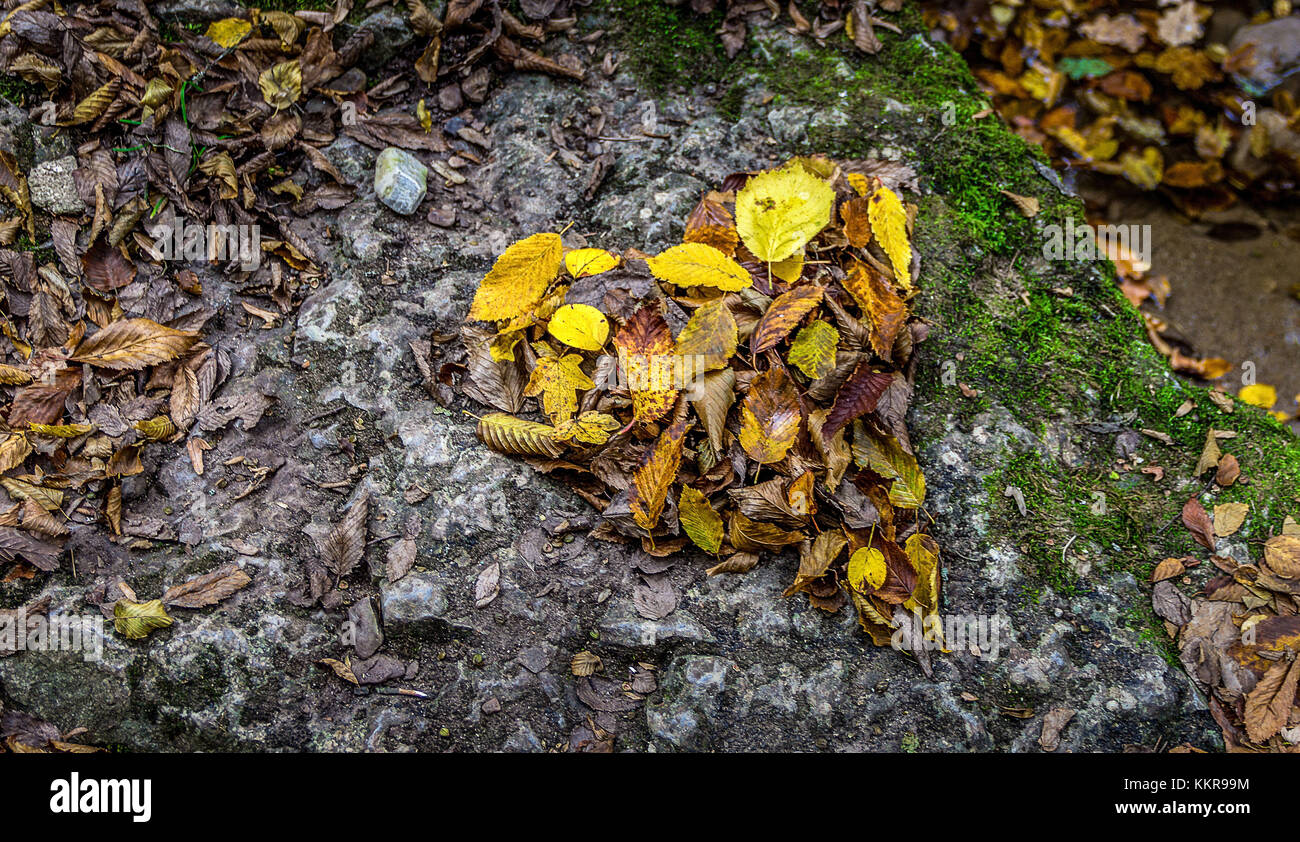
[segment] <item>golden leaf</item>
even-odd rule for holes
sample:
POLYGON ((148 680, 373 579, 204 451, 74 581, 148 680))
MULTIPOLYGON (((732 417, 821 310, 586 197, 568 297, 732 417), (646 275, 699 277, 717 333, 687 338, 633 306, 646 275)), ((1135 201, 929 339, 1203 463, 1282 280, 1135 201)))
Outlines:
POLYGON ((276 64, 262 73, 258 81, 264 100, 278 110, 288 107, 300 98, 302 91, 302 70, 298 59, 276 64))
POLYGON ((571 660, 570 665, 572 674, 580 677, 589 676, 596 672, 603 670, 603 664, 600 657, 586 650, 575 653, 571 660))
POLYGON ((32 422, 29 426, 30 431, 36 434, 60 438, 72 438, 89 433, 95 429, 94 424, 63 424, 59 425, 43 424, 32 422))
POLYGON ((578 407, 576 391, 593 388, 595 384, 581 370, 582 355, 577 354, 540 356, 524 392, 525 397, 536 397, 540 395, 543 410, 555 424, 571 418, 578 407))
POLYGON ((791 345, 788 354, 788 361, 795 366, 806 376, 815 380, 826 376, 836 368, 839 333, 835 327, 823 320, 817 320, 799 331, 791 345))
POLYGON ((31 383, 33 379, 31 375, 21 369, 8 365, 0 364, 0 385, 25 385, 31 383))
POLYGON ((607 339, 609 332, 609 323, 604 314, 596 308, 585 304, 570 304, 559 307, 552 316, 548 324, 547 331, 559 341, 574 348, 591 351, 601 350, 607 339))
POLYGON ((700 365, 692 367, 692 371, 708 371, 723 368, 736 350, 738 342, 738 326, 724 299, 718 298, 699 306, 676 339, 674 352, 678 357, 689 358, 700 365))
POLYGON ((144 318, 134 318, 116 321, 101 329, 78 345, 71 359, 77 362, 85 362, 95 366, 117 370, 137 370, 174 359, 198 342, 198 333, 174 330, 144 318))
POLYGON ((173 620, 166 612, 161 600, 153 600, 143 603, 139 603, 125 598, 117 601, 114 605, 114 624, 116 631, 129 639, 144 639, 154 630, 172 625, 173 620))
POLYGON ((556 425, 555 438, 562 441, 576 440, 580 442, 599 445, 608 441, 612 432, 619 429, 622 425, 615 417, 594 410, 581 413, 576 419, 568 419, 556 425))
POLYGON ((169 417, 165 415, 159 415, 150 419, 138 421, 134 426, 146 440, 158 441, 171 437, 176 431, 176 427, 169 417))
POLYGON ((869 468, 886 479, 893 480, 889 494, 890 502, 899 508, 918 509, 924 501, 926 488, 924 477, 914 457, 904 451, 891 436, 885 441, 873 433, 859 420, 854 425, 852 448, 855 462, 860 467, 869 468))
POLYGON ((678 514, 680 524, 692 542, 705 551, 714 554, 719 552, 724 531, 723 521, 701 492, 690 486, 683 486, 679 499, 678 514))
POLYGON ((875 547, 861 547, 852 554, 847 569, 847 577, 849 586, 860 593, 868 593, 881 587, 884 583, 887 573, 887 564, 883 553, 875 547))
POLYGON ((0 444, 0 473, 4 473, 15 467, 21 465, 32 451, 32 447, 26 436, 19 434, 10 434, 0 444))
POLYGON ((618 350, 619 363, 633 398, 634 419, 639 422, 653 421, 663 416, 675 404, 679 382, 675 376, 674 367, 680 368, 681 360, 673 354, 673 342, 670 329, 656 305, 646 305, 637 310, 615 336, 614 343, 618 350))
POLYGON ((877 241, 890 259, 898 284, 905 294, 911 291, 910 265, 912 258, 911 246, 907 233, 907 214, 898 196, 889 188, 881 186, 869 198, 869 215, 872 231, 877 241))
POLYGON ((606 250, 597 248, 584 248, 569 251, 564 256, 564 265, 567 272, 575 279, 600 274, 616 268, 621 262, 619 257, 606 250))
POLYGON ((761 260, 772 262, 785 260, 801 248, 828 224, 834 199, 834 191, 827 182, 798 165, 788 165, 781 169, 763 172, 749 179, 736 197, 736 226, 742 240, 752 253, 761 260))
POLYGON ((667 498, 668 491, 675 479, 680 466, 687 423, 686 415, 682 415, 676 422, 662 433, 648 452, 633 476, 633 486, 630 490, 629 502, 634 522, 651 533, 657 525, 667 498))
POLYGON ((782 460, 797 438, 801 420, 798 393, 783 368, 772 368, 754 378, 741 410, 740 443, 747 454, 762 465, 782 460))
POLYGON ((77 125, 95 120, 101 116, 115 100, 122 83, 122 77, 113 77, 78 103, 75 107, 68 125, 77 125))
POLYGON ((1241 388, 1237 395, 1238 399, 1245 403, 1267 410, 1271 409, 1277 402, 1278 398, 1276 389, 1272 386, 1264 384, 1252 384, 1241 388))
POLYGON ((727 255, 710 245, 692 242, 674 246, 656 256, 647 258, 646 262, 654 276, 664 281, 683 287, 709 286, 725 291, 737 291, 752 286, 752 278, 747 270, 727 255))
POLYGON ((490 448, 499 452, 517 455, 555 457, 562 453, 563 447, 553 436, 553 427, 514 417, 504 413, 494 412, 481 417, 476 428, 477 437, 490 448))
POLYGON ((547 288, 559 270, 563 255, 563 247, 560 235, 552 233, 538 233, 512 244, 498 258, 489 272, 480 283, 469 313, 471 319, 491 321, 515 318, 528 312, 541 300, 547 288))
POLYGON ((226 18, 211 23, 205 33, 208 38, 220 46, 227 49, 235 47, 247 37, 253 27, 249 21, 238 18, 226 18))
POLYGON ((918 585, 903 606, 909 610, 924 609, 927 613, 937 611, 939 605, 940 573, 938 552, 938 545, 930 535, 915 533, 905 541, 904 551, 917 574, 918 585))

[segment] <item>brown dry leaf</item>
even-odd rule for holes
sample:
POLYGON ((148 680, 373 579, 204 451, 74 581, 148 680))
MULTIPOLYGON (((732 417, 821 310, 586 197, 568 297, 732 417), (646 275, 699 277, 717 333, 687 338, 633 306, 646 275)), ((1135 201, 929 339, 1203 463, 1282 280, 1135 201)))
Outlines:
POLYGON ((252 580, 245 571, 235 564, 228 564, 208 573, 167 589, 162 598, 163 604, 184 608, 198 608, 214 604, 223 600, 250 584, 252 580))
POLYGON ((1166 558, 1157 565, 1152 574, 1151 579, 1152 583, 1181 576, 1186 570, 1183 558, 1166 558))
POLYGON ((476 580, 475 593, 475 608, 480 609, 484 608, 497 598, 500 591, 500 579, 501 571, 499 562, 494 562, 482 570, 476 580))
POLYGON ((783 340, 798 323, 820 303, 825 288, 815 284, 809 284, 793 288, 775 299, 756 327, 750 341, 751 353, 758 354, 774 347, 783 340))
POLYGON ((1270 538, 1265 544, 1264 550, 1265 560, 1271 570, 1279 576, 1290 579, 1300 579, 1300 535, 1294 534, 1282 534, 1270 538))
POLYGON ((1182 521, 1198 543, 1214 552, 1215 544, 1214 529, 1206 510, 1196 497, 1191 497, 1184 506, 1181 515, 1182 521))
POLYGON ((618 351, 619 363, 632 394, 635 420, 642 423, 658 420, 668 412, 676 401, 678 384, 674 377, 674 366, 679 363, 673 353, 674 345, 670 329, 658 307, 648 304, 638 309, 616 335, 613 341, 618 351))
POLYGON ((1241 502, 1232 502, 1215 505, 1213 522, 1215 535, 1219 537, 1227 537, 1236 533, 1244 523, 1249 510, 1249 504, 1241 502))
POLYGON ((320 546, 321 560, 330 571, 339 577, 347 576, 363 558, 366 542, 366 528, 370 496, 368 491, 363 491, 361 495, 351 506, 344 516, 331 530, 320 546))
POLYGON ((776 462, 784 458, 798 436, 801 420, 798 392, 783 368, 772 368, 752 380, 749 392, 741 408, 741 423, 739 440, 746 453, 761 465, 776 462))
POLYGON ((1297 683, 1300 679, 1300 658, 1278 660, 1270 666, 1264 676, 1247 696, 1245 702, 1245 722, 1248 735, 1253 742, 1262 744, 1274 735, 1287 723, 1296 700, 1297 683))
POLYGON ((82 341, 77 347, 71 359, 77 362, 85 362, 95 366, 117 370, 137 370, 173 360, 192 347, 198 340, 198 333, 169 328, 145 318, 133 318, 113 322, 82 341))

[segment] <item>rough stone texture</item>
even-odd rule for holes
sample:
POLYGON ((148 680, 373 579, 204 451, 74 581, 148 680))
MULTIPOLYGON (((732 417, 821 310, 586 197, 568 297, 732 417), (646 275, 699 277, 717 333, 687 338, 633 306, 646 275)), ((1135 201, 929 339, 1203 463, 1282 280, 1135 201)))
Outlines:
POLYGON ((79 214, 85 211, 85 206, 78 192, 73 174, 78 165, 75 157, 70 155, 65 157, 40 163, 33 168, 28 176, 28 184, 32 204, 55 214, 79 214))
MULTIPOLYGON (((1212 726, 1185 677, 1124 619, 1147 596, 1132 575, 1118 571, 1100 545, 1089 589, 1069 598, 1029 586, 1022 551, 989 526, 983 480, 1009 448, 1069 459, 1068 435, 1055 449, 996 403, 971 423, 957 421, 948 400, 922 393, 912 417, 944 563, 945 614, 1004 614, 1009 624, 995 658, 964 649, 933 657, 934 677, 926 680, 913 658, 869 644, 847 610, 831 616, 779 594, 798 566, 792 553, 767 559, 746 576, 707 578, 705 557, 684 552, 664 574, 680 599, 675 612, 656 622, 639 617, 630 600, 647 560, 637 551, 587 538, 591 509, 563 486, 477 444, 469 417, 436 404, 420 386, 409 343, 457 330, 479 278, 511 240, 576 221, 565 242, 654 251, 677 241, 692 203, 729 173, 779 163, 819 124, 874 137, 881 152, 909 145, 895 127, 907 116, 882 108, 877 122, 851 126, 845 112, 788 101, 767 108, 759 88, 730 120, 696 92, 651 100, 624 71, 611 80, 594 73, 582 85, 519 73, 496 87, 482 110, 494 143, 487 163, 470 182, 455 227, 445 228, 383 214, 365 183, 374 152, 342 138, 325 152, 359 186, 357 200, 332 216, 296 222, 296 230, 328 256, 329 276, 286 325, 243 333, 227 321, 233 369, 225 394, 257 389, 277 397, 277 408, 252 430, 229 429, 206 457, 212 469, 197 477, 181 448, 151 448, 145 475, 126 485, 126 509, 162 518, 173 539, 133 553, 86 528, 74 534, 78 578, 65 569, 4 597, 15 604, 46 590, 60 609, 86 611, 87 579, 125 578, 143 597, 232 560, 253 576, 253 585, 215 608, 175 611, 177 623, 138 642, 108 633, 102 662, 34 651, 0 661, 4 701, 68 728, 87 726, 89 741, 145 750, 550 750, 590 721, 617 734, 616 750, 1037 750, 1043 712, 1061 706, 1079 711, 1062 733, 1060 751, 1119 750, 1127 744, 1214 740, 1212 726), (341 606, 301 606, 302 560, 362 487, 372 492, 371 547, 341 606), (624 143, 592 141, 578 168, 555 155, 549 128, 591 118, 598 107, 607 137, 633 137, 653 118, 657 136, 624 143), (420 516, 416 568, 397 583, 383 579, 384 555, 412 511, 420 516), (383 631, 382 648, 369 662, 343 640, 349 615, 369 621, 357 602, 374 597, 383 631), (402 675, 378 687, 346 685, 316 661, 350 656, 359 672, 402 675), (263 486, 248 496, 225 463, 237 455, 278 467, 263 486), (637 662, 654 665, 659 688, 640 704, 619 688, 637 662), (482 610, 473 607, 476 577, 493 562, 500 565, 500 595, 482 610), (601 655, 605 671, 589 682, 569 675, 568 660, 582 648, 601 655), (602 155, 613 162, 588 203, 581 196, 602 155), (364 462, 358 485, 341 491, 321 487, 346 477, 364 462), (385 694, 395 685, 423 691, 428 700, 385 694), (1003 714, 1032 707, 1028 720, 1003 714)), ((203 269, 207 304, 234 307, 229 281, 203 269)), ((777 49, 789 36, 760 32, 761 49, 777 49)), ((926 149, 917 147, 909 160, 924 170, 926 149)), ((922 239, 922 266, 935 255, 922 239)))
POLYGON ((413 214, 426 194, 428 168, 409 152, 390 146, 378 155, 375 166, 374 183, 375 192, 380 201, 400 215, 413 214))

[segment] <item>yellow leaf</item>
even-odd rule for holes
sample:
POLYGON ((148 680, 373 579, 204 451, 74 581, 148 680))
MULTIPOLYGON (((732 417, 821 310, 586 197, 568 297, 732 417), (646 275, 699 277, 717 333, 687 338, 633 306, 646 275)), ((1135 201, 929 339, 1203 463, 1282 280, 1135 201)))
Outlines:
POLYGON ((860 420, 854 423, 852 450, 857 466, 869 468, 886 479, 893 480, 889 493, 890 502, 899 508, 918 509, 924 501, 926 490, 925 478, 914 457, 904 451, 894 438, 881 439, 874 435, 860 420))
POLYGON ((912 258, 911 246, 907 234, 907 214, 898 196, 889 188, 881 186, 870 197, 869 216, 872 232, 877 241, 890 259, 898 284, 905 294, 911 291, 910 265, 912 258))
POLYGON ((683 486, 679 499, 679 522, 689 538, 699 547, 709 553, 717 554, 720 548, 724 530, 723 521, 701 492, 690 486, 683 486))
POLYGON ((804 375, 814 380, 824 377, 835 369, 839 334, 836 328, 823 320, 817 320, 799 331, 789 350, 788 361, 799 369, 804 375))
POLYGON ((226 18, 211 23, 206 32, 206 36, 221 47, 228 49, 234 47, 243 41, 251 31, 251 25, 249 21, 237 18, 226 18))
POLYGON ((114 606, 114 626, 118 633, 129 639, 142 639, 148 636, 151 631, 172 625, 173 620, 166 612, 161 600, 152 600, 141 604, 124 598, 117 601, 114 606))
POLYGON ((574 439, 584 443, 600 445, 608 441, 612 433, 623 425, 613 416, 593 410, 581 413, 576 419, 569 419, 557 424, 554 437, 558 440, 568 441, 574 439))
POLYGON ((710 286, 725 291, 738 291, 752 285, 752 278, 747 270, 734 260, 709 244, 691 242, 671 247, 658 255, 647 259, 647 264, 655 277, 682 287, 710 286))
POLYGON ((59 438, 73 438, 90 432, 95 429, 94 424, 74 424, 52 425, 32 422, 29 429, 34 433, 59 438))
POLYGON ((886 579, 887 565, 883 553, 874 547, 861 547, 851 555, 847 570, 847 576, 850 586, 861 594, 879 589, 886 579))
POLYGON ((667 497, 667 492, 674 481, 680 466, 687 422, 684 415, 662 433, 648 452, 633 477, 633 486, 630 490, 629 503, 635 523, 650 532, 658 525, 667 497))
POLYGON ((259 78, 259 87, 266 102, 278 110, 287 107, 298 100, 302 92, 302 74, 300 62, 295 59, 277 64, 262 73, 259 78))
POLYGON ((937 611, 940 580, 938 545, 931 536, 920 533, 914 533, 905 541, 904 551, 917 574, 917 584, 911 595, 904 605, 909 611, 920 607, 928 612, 937 611))
POLYGON ((427 106, 425 99, 421 98, 418 102, 416 108, 416 117, 425 133, 431 132, 432 126, 432 116, 427 106))
POLYGON ((783 261, 799 250, 828 224, 834 199, 834 191, 827 182, 800 166, 789 165, 781 169, 763 172, 749 180, 736 197, 736 226, 742 240, 756 257, 769 262, 783 261))
POLYGON ((727 365, 729 359, 735 353, 738 342, 738 326, 724 299, 715 299, 702 305, 697 309, 676 339, 674 353, 680 357, 692 359, 692 373, 719 369, 727 365))
POLYGON ((556 423, 570 419, 578 407, 576 391, 594 388, 594 383, 581 370, 582 355, 576 354, 539 357, 524 394, 527 398, 541 396, 544 412, 556 423))
POLYGON ((0 443, 0 473, 5 472, 23 463, 26 458, 31 452, 32 448, 25 435, 17 434, 11 434, 0 443))
POLYGON ((1273 386, 1262 384, 1252 384, 1242 388, 1237 395, 1238 399, 1248 404, 1265 409, 1270 409, 1277 403, 1277 392, 1273 386))
POLYGON ((590 351, 599 350, 606 342, 609 332, 609 324, 607 318, 597 308, 584 304, 572 304, 559 307, 549 321, 547 329, 550 334, 561 342, 572 347, 590 351))
POLYGON ((555 457, 562 453, 563 447, 554 437, 554 430, 546 425, 513 417, 505 413, 493 412, 480 418, 475 431, 479 439, 490 448, 499 452, 520 455, 555 457))
POLYGON ((171 419, 164 415, 160 415, 153 418, 136 422, 135 428, 146 439, 152 441, 159 441, 170 437, 177 431, 171 419))
POLYGON ((564 255, 564 267, 574 279, 600 274, 613 269, 619 265, 620 261, 619 257, 606 250, 597 248, 573 249, 564 255))
POLYGON ((538 233, 512 244, 498 258, 489 272, 480 283, 469 313, 469 318, 486 321, 512 319, 528 312, 541 300, 547 288, 556 275, 562 262, 563 248, 560 235, 552 233, 538 233))

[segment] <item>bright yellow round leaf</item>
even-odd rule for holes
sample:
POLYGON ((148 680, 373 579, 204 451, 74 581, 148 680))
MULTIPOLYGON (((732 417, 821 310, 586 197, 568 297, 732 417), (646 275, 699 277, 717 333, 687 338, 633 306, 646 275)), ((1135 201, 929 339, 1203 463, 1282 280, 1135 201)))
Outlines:
POLYGON ((883 553, 874 547, 861 547, 851 555, 847 571, 850 585, 857 591, 863 593, 875 590, 882 586, 885 580, 887 571, 886 563, 883 553))
POLYGON ((596 308, 585 304, 569 304, 557 309, 548 324, 548 332, 559 341, 574 348, 591 351, 599 350, 605 343, 609 334, 609 323, 605 316, 596 308))

